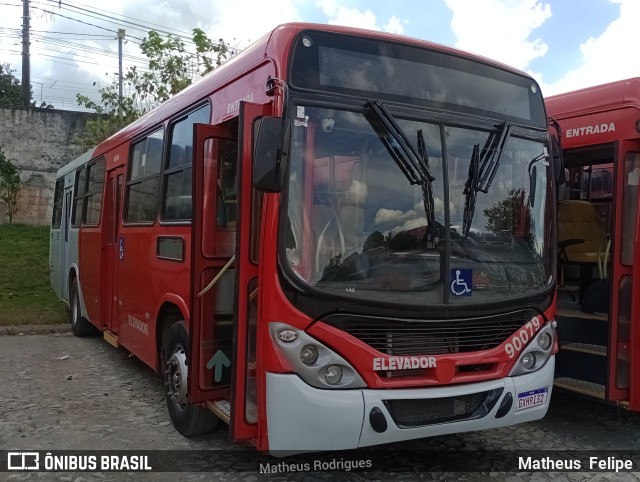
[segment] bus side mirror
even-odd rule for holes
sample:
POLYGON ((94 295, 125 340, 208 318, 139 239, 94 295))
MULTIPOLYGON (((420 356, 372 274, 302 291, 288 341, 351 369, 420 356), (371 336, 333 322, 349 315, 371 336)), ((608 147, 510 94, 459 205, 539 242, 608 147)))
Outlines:
POLYGON ((284 121, 279 117, 263 117, 255 122, 253 131, 254 135, 253 170, 253 184, 256 189, 267 192, 278 192, 282 191, 288 164, 289 150, 291 130, 289 121, 284 121))
POLYGON ((529 204, 532 208, 535 204, 535 200, 537 185, 537 168, 534 164, 531 169, 529 174, 530 178, 529 200, 529 204))

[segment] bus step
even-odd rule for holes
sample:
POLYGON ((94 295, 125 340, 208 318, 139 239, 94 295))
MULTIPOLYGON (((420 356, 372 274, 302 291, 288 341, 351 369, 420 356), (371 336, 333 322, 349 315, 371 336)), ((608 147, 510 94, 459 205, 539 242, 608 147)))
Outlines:
POLYGON ((603 400, 605 399, 605 386, 603 385, 567 377, 563 377, 554 379, 554 387, 561 389, 566 390, 596 398, 603 400))
POLYGON ((580 352, 595 355, 606 357, 607 355, 607 347, 599 345, 590 344, 584 343, 568 343, 564 344, 561 344, 560 349, 563 350, 580 352))
POLYGON ((557 310, 556 316, 561 317, 578 319, 595 320, 608 321, 608 316, 605 314, 594 314, 584 313, 580 311, 571 309, 566 309, 562 308, 557 310))
POLYGON ((228 424, 230 424, 231 408, 230 402, 226 400, 218 400, 213 402, 209 401, 206 404, 207 408, 211 411, 223 421, 228 424))
POLYGON ((562 285, 558 284, 557 286, 557 290, 562 291, 578 292, 579 290, 579 285, 572 285, 568 284, 562 285))
POLYGON ((119 346, 118 339, 117 335, 114 334, 108 330, 104 330, 103 335, 104 340, 116 348, 120 347, 119 346))

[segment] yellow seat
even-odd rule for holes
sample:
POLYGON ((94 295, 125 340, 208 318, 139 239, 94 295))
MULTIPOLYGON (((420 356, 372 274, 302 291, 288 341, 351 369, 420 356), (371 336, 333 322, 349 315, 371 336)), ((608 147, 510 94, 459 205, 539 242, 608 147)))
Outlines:
POLYGON ((579 200, 561 201, 558 205, 558 244, 560 248, 560 262, 564 264, 598 264, 600 277, 604 277, 601 265, 604 250, 606 249, 607 235, 603 221, 590 202, 579 200))

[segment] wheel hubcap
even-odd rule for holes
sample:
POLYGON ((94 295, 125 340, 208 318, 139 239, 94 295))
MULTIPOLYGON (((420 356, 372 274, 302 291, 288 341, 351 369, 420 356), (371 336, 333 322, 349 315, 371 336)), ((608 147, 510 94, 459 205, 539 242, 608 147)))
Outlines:
POLYGON ((173 402, 175 408, 181 411, 185 408, 187 401, 187 376, 188 370, 186 362, 186 353, 182 347, 176 347, 175 351, 167 363, 167 368, 165 372, 167 395, 173 402))

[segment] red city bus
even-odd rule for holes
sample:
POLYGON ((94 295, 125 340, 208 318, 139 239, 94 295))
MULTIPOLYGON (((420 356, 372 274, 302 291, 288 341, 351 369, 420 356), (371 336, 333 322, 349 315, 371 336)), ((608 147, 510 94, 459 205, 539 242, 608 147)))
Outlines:
POLYGON ((542 418, 549 407, 555 360, 555 183, 546 113, 538 85, 529 76, 500 64, 426 42, 382 33, 322 25, 290 24, 281 26, 230 61, 58 172, 51 238, 52 283, 60 297, 69 303, 74 334, 82 336, 98 329, 111 344, 123 347, 164 375, 168 410, 175 428, 185 436, 207 432, 221 419, 229 424, 232 441, 250 441, 266 452, 347 449, 436 435, 510 425, 542 418))
POLYGON ((631 410, 640 410, 640 384, 633 384, 640 361, 638 346, 640 311, 638 305, 638 251, 638 181, 640 173, 640 79, 636 78, 593 87, 547 98, 546 102, 549 115, 558 122, 562 136, 562 146, 566 171, 566 184, 560 187, 558 211, 558 232, 560 277, 558 299, 558 333, 561 350, 558 360, 556 386, 586 395, 621 404, 631 410))

